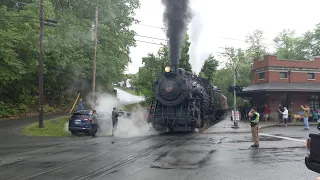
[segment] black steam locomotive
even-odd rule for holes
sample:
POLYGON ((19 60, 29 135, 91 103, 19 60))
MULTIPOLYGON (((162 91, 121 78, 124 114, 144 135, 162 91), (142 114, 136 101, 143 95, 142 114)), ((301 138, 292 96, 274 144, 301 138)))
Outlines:
POLYGON ((180 68, 175 71, 171 71, 170 67, 166 67, 165 71, 155 82, 155 91, 156 101, 151 103, 148 122, 153 124, 153 128, 157 131, 192 131, 196 128, 206 128, 215 121, 219 120, 227 114, 228 107, 226 98, 217 87, 214 86, 207 80, 194 75, 190 72, 186 72, 184 69, 180 68))

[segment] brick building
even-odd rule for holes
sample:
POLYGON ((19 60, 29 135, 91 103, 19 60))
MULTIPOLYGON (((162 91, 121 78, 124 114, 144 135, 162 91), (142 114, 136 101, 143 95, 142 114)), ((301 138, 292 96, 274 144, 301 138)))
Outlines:
POLYGON ((278 59, 277 56, 271 55, 266 55, 263 60, 254 60, 252 70, 252 84, 244 89, 238 96, 249 97, 254 105, 268 104, 272 110, 271 117, 275 118, 277 106, 281 104, 291 109, 293 113, 300 112, 300 105, 308 104, 312 110, 316 109, 320 109, 319 105, 320 99, 320 57, 317 57, 312 60, 286 60, 278 59))

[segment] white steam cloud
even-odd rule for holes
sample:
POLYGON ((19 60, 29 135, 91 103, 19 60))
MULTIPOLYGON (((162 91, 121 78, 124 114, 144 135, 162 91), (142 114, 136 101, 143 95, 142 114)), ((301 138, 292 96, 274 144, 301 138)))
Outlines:
MULTIPOLYGON (((131 111, 132 115, 130 118, 118 117, 118 122, 117 129, 114 134, 114 137, 125 138, 135 137, 137 136, 156 135, 157 133, 152 130, 151 125, 147 123, 147 121, 145 117, 146 113, 145 109, 139 105, 138 105, 131 111)), ((122 93, 118 93, 118 99, 116 96, 104 93, 96 93, 97 97, 95 108, 97 112, 98 116, 98 122, 99 126, 97 134, 99 136, 108 136, 112 135, 112 127, 113 129, 112 120, 112 114, 113 106, 120 110, 123 110, 123 101, 120 100, 125 97, 120 97, 122 93)), ((138 101, 145 100, 140 97, 134 97, 134 95, 130 95, 133 97, 126 95, 126 99, 125 103, 128 104, 132 101, 132 103, 136 103, 138 101)), ((85 99, 86 104, 93 104, 91 99, 91 95, 87 95, 89 96, 85 99)), ((66 123, 65 131, 68 131, 68 123, 66 123)), ((122 90, 118 90, 118 92, 122 90)))
POLYGON ((190 46, 188 54, 189 54, 191 67, 192 67, 192 71, 196 73, 197 75, 200 72, 205 60, 207 59, 210 54, 209 44, 204 42, 207 40, 206 30, 208 30, 206 26, 205 27, 204 19, 207 14, 208 16, 208 13, 204 12, 203 9, 208 9, 201 6, 207 6, 207 3, 203 2, 207 0, 191 0, 191 7, 193 15, 193 17, 189 26, 189 30, 188 30, 190 46))
POLYGON ((114 135, 116 137, 124 138, 140 136, 153 135, 157 135, 158 133, 154 131, 153 130, 150 122, 150 124, 147 123, 147 119, 145 117, 145 109, 139 105, 137 105, 132 111, 132 116, 129 118, 122 118, 124 117, 119 118, 117 129, 114 135))

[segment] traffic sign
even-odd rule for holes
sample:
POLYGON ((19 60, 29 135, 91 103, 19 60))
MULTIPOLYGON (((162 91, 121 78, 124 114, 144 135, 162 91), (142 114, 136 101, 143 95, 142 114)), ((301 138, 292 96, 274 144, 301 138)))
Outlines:
POLYGON ((239 111, 236 111, 235 116, 236 117, 235 120, 238 121, 240 120, 239 115, 239 111))

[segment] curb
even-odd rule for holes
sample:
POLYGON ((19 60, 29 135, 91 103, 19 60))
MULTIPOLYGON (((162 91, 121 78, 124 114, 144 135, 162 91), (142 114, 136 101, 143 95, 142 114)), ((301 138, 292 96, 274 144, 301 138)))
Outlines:
MULTIPOLYGON (((284 124, 273 124, 271 125, 265 125, 260 127, 259 130, 262 129, 264 129, 274 127, 284 127, 284 124)), ((296 123, 298 124, 287 124, 287 126, 304 126, 304 124, 300 123, 296 123)), ((309 123, 309 126, 317 126, 317 123, 309 123)))

